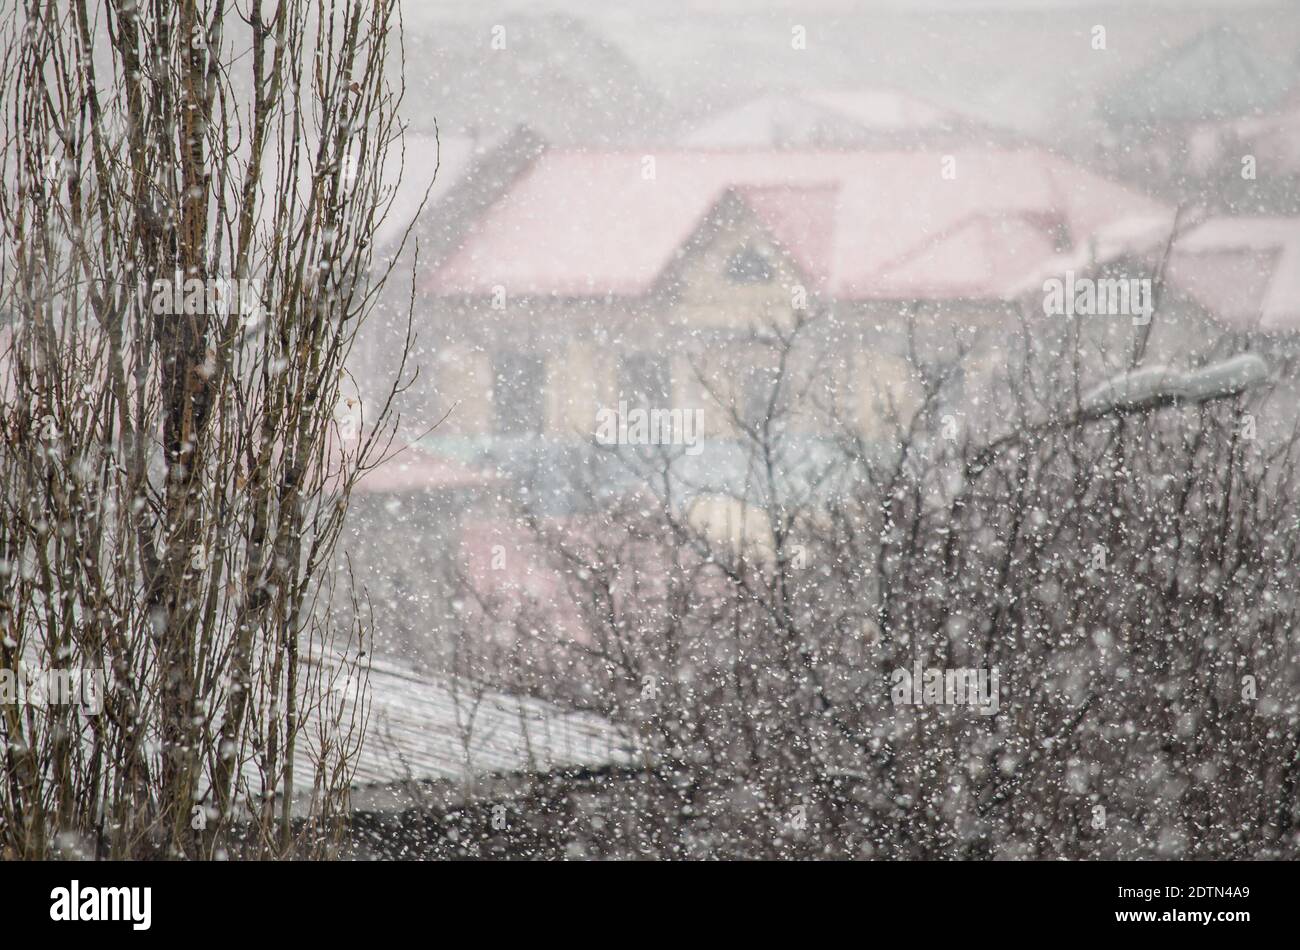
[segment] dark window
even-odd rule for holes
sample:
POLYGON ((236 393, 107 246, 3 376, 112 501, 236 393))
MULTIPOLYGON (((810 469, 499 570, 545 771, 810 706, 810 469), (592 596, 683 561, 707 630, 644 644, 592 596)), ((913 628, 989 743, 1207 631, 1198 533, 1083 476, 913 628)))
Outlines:
POLYGON ((541 357, 519 351, 498 351, 493 360, 493 392, 496 433, 504 435, 536 434, 542 432, 545 412, 545 364, 541 357))
POLYGON ((751 246, 748 245, 734 252, 728 261, 726 272, 728 278, 735 283, 762 283, 771 281, 774 275, 772 266, 767 257, 751 246))
POLYGON ((631 405, 671 408, 671 371, 668 357, 647 353, 632 353, 624 356, 621 361, 619 384, 621 397, 631 405))

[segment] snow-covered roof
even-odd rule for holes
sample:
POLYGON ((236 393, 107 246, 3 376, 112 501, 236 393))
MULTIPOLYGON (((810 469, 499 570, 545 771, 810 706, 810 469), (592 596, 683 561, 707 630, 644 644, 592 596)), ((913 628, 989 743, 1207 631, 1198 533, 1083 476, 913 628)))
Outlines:
MULTIPOLYGON (((564 709, 551 703, 415 673, 396 664, 377 659, 370 664, 367 695, 368 711, 363 741, 355 760, 354 787, 440 780, 461 780, 510 773, 541 773, 567 768, 592 768, 633 763, 632 746, 618 728, 598 715, 564 709)), ((332 706, 346 708, 358 701, 358 682, 337 668, 323 669, 331 685, 332 706)), ((295 778, 296 791, 302 795, 311 791, 310 741, 300 743, 295 778)), ((308 713, 304 738, 310 740, 327 714, 318 709, 308 713)))

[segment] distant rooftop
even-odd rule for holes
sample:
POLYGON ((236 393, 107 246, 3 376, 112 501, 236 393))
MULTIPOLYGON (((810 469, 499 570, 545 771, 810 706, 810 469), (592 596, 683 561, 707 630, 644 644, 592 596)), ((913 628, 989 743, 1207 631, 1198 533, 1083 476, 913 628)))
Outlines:
POLYGON ((682 143, 690 147, 767 149, 772 148, 849 147, 931 141, 960 135, 968 142, 976 138, 982 126, 971 118, 910 94, 890 89, 832 89, 761 97, 713 116, 686 136, 682 143))
MULTIPOLYGON (((353 788, 445 780, 458 781, 515 773, 543 773, 568 768, 591 768, 631 764, 635 760, 625 736, 608 721, 596 715, 569 710, 536 699, 513 696, 459 682, 421 675, 389 662, 374 659, 368 675, 368 717, 352 780, 353 788)), ((318 709, 309 711, 295 771, 296 793, 310 795, 313 773, 308 746, 327 713, 318 709)), ((333 684, 333 708, 351 709, 358 700, 359 684, 340 669, 314 662, 310 666, 333 684)))
POLYGON ((1204 31, 1153 62, 1122 78, 1099 103, 1102 119, 1113 125, 1152 122, 1192 122, 1227 119, 1259 114, 1277 107, 1300 80, 1294 64, 1265 55, 1235 29, 1220 25, 1204 31))

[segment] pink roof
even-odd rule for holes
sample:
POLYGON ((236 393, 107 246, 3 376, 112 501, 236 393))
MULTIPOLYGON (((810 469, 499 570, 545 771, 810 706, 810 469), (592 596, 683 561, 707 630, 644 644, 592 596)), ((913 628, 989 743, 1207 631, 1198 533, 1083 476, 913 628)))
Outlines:
POLYGON ((819 286, 825 282, 832 256, 835 210, 838 199, 836 185, 813 186, 748 186, 739 190, 738 195, 756 214, 777 244, 787 251, 804 273, 819 286))
POLYGON ((643 154, 636 152, 549 151, 471 228, 462 247, 430 278, 428 289, 442 295, 486 295, 501 284, 511 296, 640 296, 652 290, 671 262, 729 189, 741 194, 796 261, 823 272, 825 292, 842 299, 1009 298, 1053 256, 1058 233, 1064 228, 1078 247, 1115 230, 1158 233, 1171 217, 1167 207, 1038 149, 976 149, 955 152, 955 180, 942 178, 943 154, 931 151, 788 152, 673 151, 655 154, 655 178, 642 178, 643 154))
POLYGON ((1167 268, 1167 280, 1226 322, 1240 327, 1272 331, 1300 331, 1300 218, 1238 217, 1210 218, 1179 238, 1167 268))

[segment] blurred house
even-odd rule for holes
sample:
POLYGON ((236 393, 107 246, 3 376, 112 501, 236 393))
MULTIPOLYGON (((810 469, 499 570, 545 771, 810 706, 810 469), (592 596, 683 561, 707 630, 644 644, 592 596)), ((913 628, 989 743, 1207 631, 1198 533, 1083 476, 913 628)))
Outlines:
POLYGON ((1116 83, 1112 91, 1100 99, 1099 108, 1104 119, 1117 129, 1145 129, 1156 135, 1162 131, 1185 130, 1203 123, 1263 114, 1282 104, 1296 82, 1294 66, 1281 59, 1265 56, 1244 35, 1226 25, 1217 25, 1200 33, 1116 83))
POLYGON ((472 226, 544 152, 546 142, 527 125, 493 137, 463 138, 408 132, 390 154, 385 178, 394 183, 385 218, 377 232, 373 270, 389 274, 379 306, 360 329, 347 365, 359 385, 359 396, 374 403, 389 399, 388 386, 401 375, 407 330, 414 330, 409 357, 405 362, 406 387, 393 396, 394 408, 409 421, 412 435, 434 424, 450 407, 438 407, 429 392, 427 372, 411 380, 413 366, 429 366, 439 358, 441 348, 417 319, 408 329, 412 274, 442 264, 466 239, 472 226))
POLYGON ((419 105, 411 114, 414 129, 430 133, 433 118, 443 132, 459 138, 497 137, 524 123, 534 128, 550 141, 566 145, 588 145, 606 148, 646 140, 673 124, 672 111, 653 78, 647 78, 619 45, 610 41, 591 17, 519 10, 468 18, 419 10, 423 23, 406 37, 407 101, 419 105))
POLYGON ((1265 52, 1236 30, 1220 24, 1198 34, 1175 49, 1119 80, 1097 103, 1098 116, 1108 130, 1103 146, 1112 171, 1130 177, 1160 191, 1191 196, 1230 206, 1247 198, 1257 212, 1262 199, 1267 206, 1294 211, 1294 178, 1300 171, 1300 70, 1295 62, 1265 52))
MULTIPOLYGON (((766 327, 787 326, 801 310, 822 316, 818 370, 827 398, 868 433, 879 426, 882 397, 905 397, 909 381, 906 351, 909 325, 939 341, 954 328, 988 332, 1002 328, 1023 302, 1027 284, 1072 255, 1082 260, 1163 245, 1172 222, 1168 207, 1039 149, 966 148, 957 151, 675 151, 657 153, 548 151, 474 223, 462 245, 441 264, 422 271, 417 289, 421 325, 442 342, 435 383, 441 404, 460 403, 441 435, 462 438, 591 438, 598 410, 626 400, 629 405, 713 406, 711 390, 743 415, 762 409, 771 376, 770 351, 754 340, 766 327)), ((705 438, 726 438, 734 432, 725 413, 711 412, 704 419, 705 438)))
POLYGON ((410 444, 359 479, 353 492, 340 549, 347 555, 347 568, 369 601, 361 606, 366 621, 376 632, 375 652, 419 669, 434 668, 443 659, 437 634, 454 615, 455 561, 448 556, 457 550, 466 523, 499 517, 510 508, 511 487, 499 474, 427 452, 410 444))

